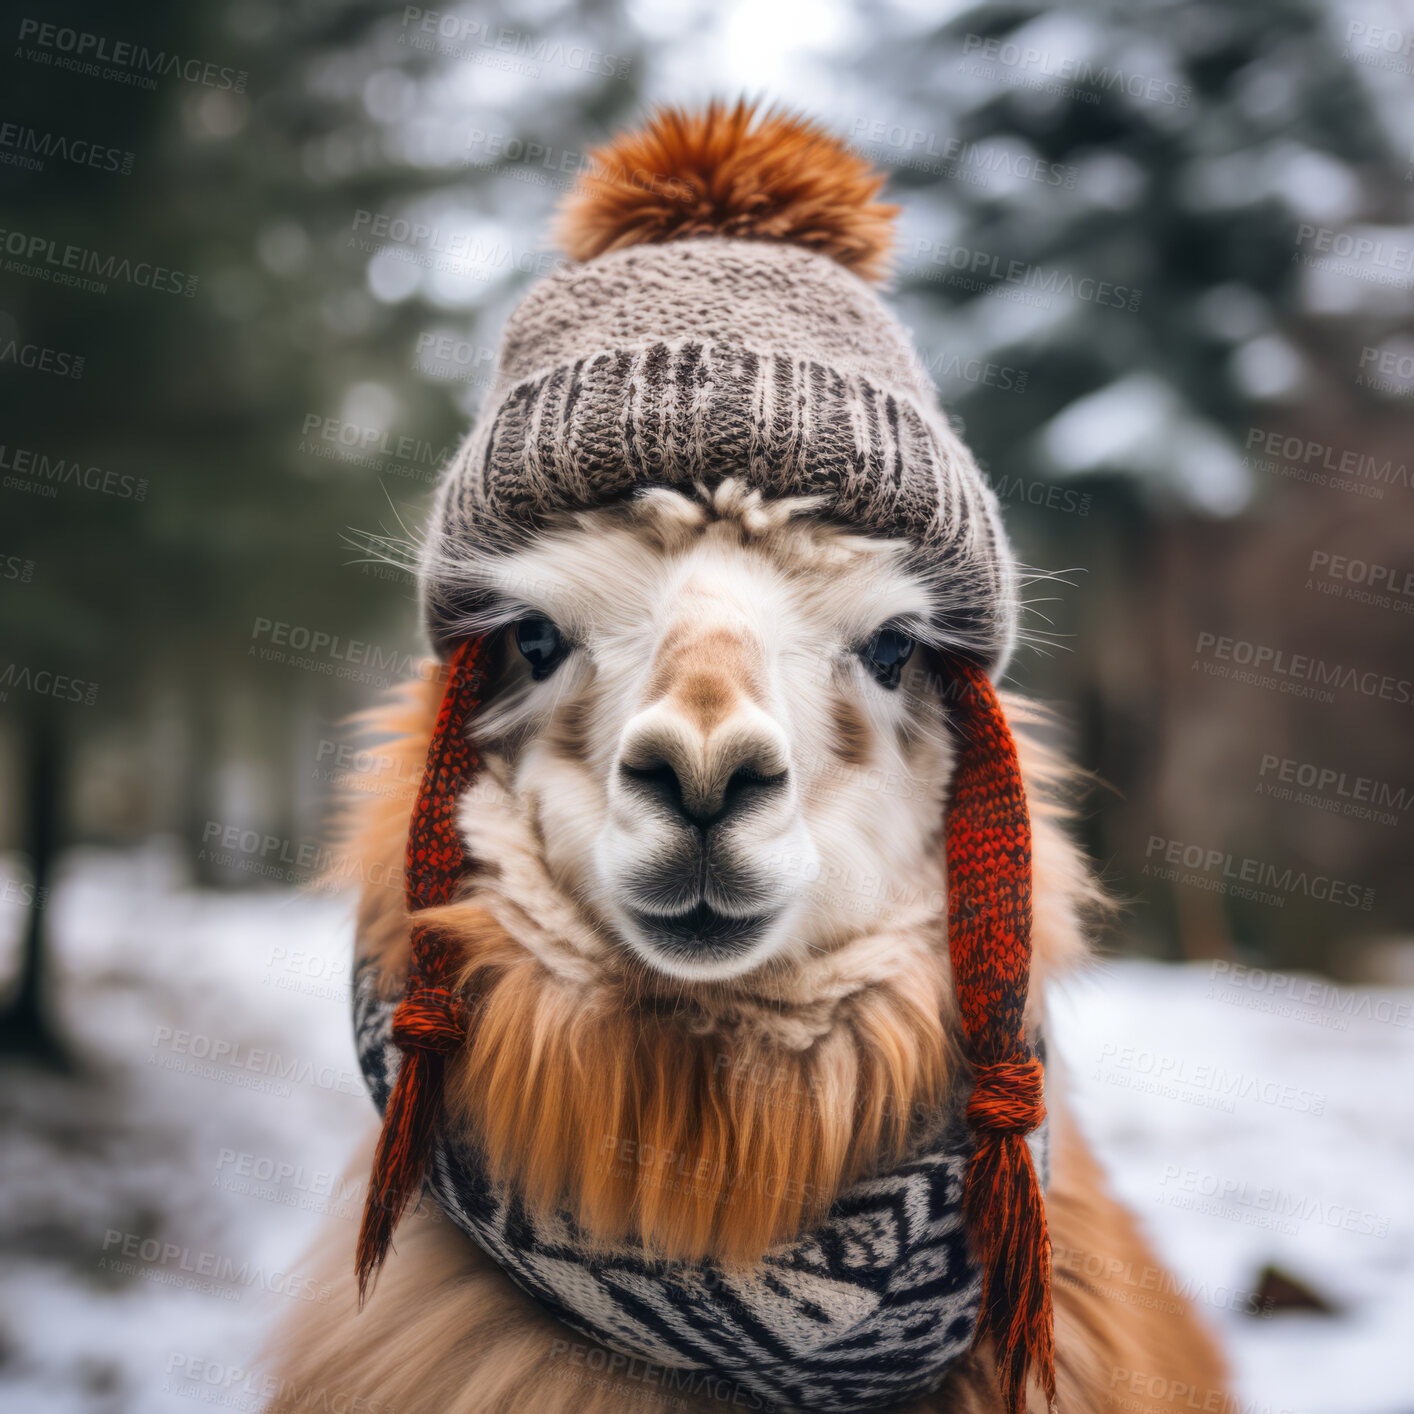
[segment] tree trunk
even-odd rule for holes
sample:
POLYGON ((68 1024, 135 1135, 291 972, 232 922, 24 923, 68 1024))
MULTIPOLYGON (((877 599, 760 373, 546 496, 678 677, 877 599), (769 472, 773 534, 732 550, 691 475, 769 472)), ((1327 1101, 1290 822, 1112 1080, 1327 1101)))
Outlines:
POLYGON ((207 845, 210 828, 218 811, 216 783, 219 769, 222 735, 218 712, 216 676, 203 660, 201 670, 189 677, 184 747, 185 759, 182 835, 194 881, 202 887, 216 887, 227 881, 223 872, 213 861, 213 852, 207 845))
POLYGON ((51 1014, 48 982, 47 911, 59 843, 59 793, 61 778, 61 733, 54 716, 54 703, 41 701, 28 715, 22 748, 27 764, 24 815, 26 832, 25 849, 31 868, 30 895, 15 992, 0 1015, 0 1054, 19 1056, 61 1069, 72 1069, 72 1059, 51 1014))

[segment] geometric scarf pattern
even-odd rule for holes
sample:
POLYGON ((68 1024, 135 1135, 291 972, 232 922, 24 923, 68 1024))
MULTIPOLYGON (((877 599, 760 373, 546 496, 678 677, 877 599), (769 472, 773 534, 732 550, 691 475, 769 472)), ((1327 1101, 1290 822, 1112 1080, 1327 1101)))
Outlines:
POLYGON ((748 1279, 729 1278, 710 1264, 654 1263, 586 1241, 564 1215, 532 1217, 511 1193, 491 1185, 473 1148, 449 1145, 439 1133, 445 1056, 466 1045, 468 1017, 453 987, 459 961, 454 946, 416 919, 420 910, 452 900, 468 865, 454 818, 459 797, 480 764, 466 728, 485 688, 484 640, 466 640, 454 650, 407 841, 407 903, 413 920, 410 971, 402 1000, 386 1003, 367 969, 357 981, 355 1022, 361 1063, 384 1116, 358 1243, 359 1300, 365 1299, 405 1209, 427 1186, 444 1210, 528 1292, 568 1325, 622 1353, 732 1384, 783 1407, 853 1414, 931 1390, 968 1346, 991 1345, 1006 1414, 1019 1414, 1031 1376, 1054 1404, 1050 1253, 1042 1194, 1046 1147, 1042 1060, 1028 1045, 1023 1021, 1030 973, 1031 867, 1029 817, 1014 742, 987 673, 970 663, 954 664, 959 740, 946 832, 950 956, 974 1085, 961 1115, 941 1116, 931 1142, 895 1171, 868 1179, 841 1197, 822 1225, 770 1253, 748 1279))
MULTIPOLYGON (((482 1153, 458 1132, 443 1132, 434 1141, 425 1175, 426 1191, 439 1210, 544 1310, 596 1346, 628 1358, 665 1396, 709 1393, 725 1400, 723 1408, 801 1410, 816 1414, 866 1414, 930 1393, 972 1345, 981 1309, 982 1279, 966 1236, 962 1193, 973 1140, 958 1102, 905 1162, 851 1186, 817 1227, 769 1251, 751 1271, 723 1270, 712 1262, 653 1262, 627 1244, 590 1243, 567 1214, 530 1212, 511 1189, 490 1179, 482 1153)), ((355 1034, 362 1069, 376 1104, 385 1105, 404 1057, 391 1038, 392 1010, 373 968, 365 963, 355 986, 355 1034)), ((1031 1141, 1037 1164, 1046 1169, 1046 1126, 1031 1141)))

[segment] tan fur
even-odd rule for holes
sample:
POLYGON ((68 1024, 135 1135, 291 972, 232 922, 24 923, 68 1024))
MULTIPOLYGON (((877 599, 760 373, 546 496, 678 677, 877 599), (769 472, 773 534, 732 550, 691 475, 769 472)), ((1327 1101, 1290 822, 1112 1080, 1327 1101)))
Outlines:
MULTIPOLYGON (((730 1385, 695 1393, 690 1376, 642 1361, 631 1363, 560 1325, 518 1290, 479 1249, 447 1222, 422 1214, 404 1220, 393 1253, 364 1312, 357 1312, 353 1274, 354 1224, 332 1222, 305 1268, 334 1291, 327 1305, 302 1305, 277 1336, 269 1363, 278 1386, 269 1414, 307 1414, 310 1408, 360 1407, 368 1414, 619 1414, 631 1408, 694 1414, 761 1406, 730 1385)), ((1214 1344, 1184 1298, 1165 1290, 1165 1272, 1123 1208, 1109 1196, 1097 1167, 1062 1112, 1053 1104, 1054 1161, 1046 1202, 1054 1250, 1058 1409, 1064 1414, 1190 1414, 1195 1407, 1228 1411, 1226 1370, 1214 1344)), ((999 1406, 985 1351, 958 1363, 939 1392, 901 1414, 997 1414, 999 1406)), ((366 1174, 372 1141, 350 1166, 351 1178, 366 1174)), ((1033 1388, 1031 1414, 1044 1407, 1033 1388)))
POLYGON ((341 815, 336 819, 335 884, 354 874, 361 878, 356 931, 360 956, 375 961, 391 994, 397 992, 406 973, 410 935, 402 892, 403 860, 410 818, 445 681, 436 661, 427 661, 420 677, 397 686, 384 705, 357 718, 357 724, 371 744, 340 783, 343 793, 341 815))
MULTIPOLYGON (((933 1115, 949 1093, 960 1062, 947 960, 933 938, 911 933, 861 939, 797 976, 755 979, 752 992, 728 986, 695 988, 691 1009, 658 992, 645 970, 601 957, 593 967, 567 966, 549 936, 540 954, 523 946, 525 901, 553 896, 549 881, 538 875, 532 841, 517 851, 497 793, 482 783, 476 801, 483 831, 498 823, 501 870, 475 882, 464 900, 425 915, 465 950, 462 988, 474 1007, 473 1043, 449 1065, 447 1104, 491 1157, 494 1177, 518 1185, 537 1210, 567 1208, 586 1231, 611 1244, 634 1234, 657 1256, 746 1264, 820 1219, 840 1192, 867 1173, 895 1162, 918 1138, 918 1118, 933 1115)), ((395 878, 441 686, 430 664, 420 682, 403 687, 384 714, 367 721, 385 740, 350 845, 370 879, 395 878)), ((1093 900, 1083 865, 1060 833, 1053 788, 1032 788, 1038 925, 1034 940, 1036 981, 1071 968, 1084 952, 1076 905, 1093 900)), ((395 889, 366 886, 361 903, 358 954, 402 974, 408 937, 404 906, 395 889)), ((1033 777, 1058 768, 1029 740, 1023 753, 1033 777)))
MULTIPOLYGON (((610 1354, 560 1325, 516 1288, 480 1250, 446 1221, 406 1219, 368 1305, 360 1314, 352 1282, 355 1225, 339 1222, 328 1226, 310 1260, 311 1275, 334 1291, 328 1304, 303 1306, 274 1338, 271 1363, 276 1390, 268 1406, 269 1414, 307 1414, 312 1409, 357 1409, 369 1414, 616 1414, 633 1407, 664 1408, 692 1414, 730 1407, 676 1383, 682 1375, 639 1361, 630 1378, 606 1369, 610 1354)), ((371 1141, 350 1167, 351 1175, 365 1172, 373 1151, 371 1141)))
MULTIPOLYGON (((467 899, 425 916, 459 941, 467 957, 462 983, 475 1017, 472 1045, 448 1069, 448 1104, 493 1156, 496 1177, 519 1184, 539 1209, 566 1206, 587 1230, 609 1243, 636 1232, 657 1255, 691 1259, 711 1252, 724 1262, 745 1264, 821 1217, 841 1190, 881 1163, 893 1162, 917 1137, 917 1118, 934 1114, 949 1090, 958 1059, 945 1022, 950 1008, 945 969, 936 950, 899 940, 887 961, 876 958, 877 944, 835 955, 832 982, 816 979, 814 1005, 787 1020, 767 980, 754 997, 724 988, 702 989, 690 1022, 654 990, 641 969, 605 966, 592 973, 550 967, 507 932, 503 878, 499 876, 475 884, 467 899)), ((349 845, 376 877, 391 874, 403 848, 417 777, 442 689, 431 670, 368 725, 389 739, 377 749, 389 789, 368 794, 349 845)), ((358 953, 402 974, 409 935, 404 906, 391 890, 366 887, 361 903, 358 953)), ((542 879, 520 899, 550 892, 542 879)))
POLYGON ((831 703, 832 721, 837 743, 837 750, 841 760, 847 764, 860 766, 867 765, 870 759, 872 739, 867 722, 855 704, 843 698, 836 698, 831 703))
MULTIPOLYGON (((472 1005, 469 1046, 449 1062, 447 1112, 481 1141, 497 1177, 520 1186, 533 1208, 567 1207, 590 1236, 609 1244, 633 1234, 655 1255, 746 1263, 818 1219, 845 1185, 896 1158, 950 1094, 961 1063, 941 900, 904 888, 898 901, 804 949, 782 951, 740 976, 693 982, 657 970, 617 942, 549 872, 541 814, 548 797, 518 797, 515 764, 495 751, 463 798, 457 818, 474 864, 463 894, 434 917, 464 951, 463 987, 472 1005)), ((719 1408, 668 1371, 621 1367, 542 1313, 435 1210, 405 1220, 367 1310, 353 1312, 353 1225, 338 1224, 320 1260, 337 1295, 329 1306, 301 1310, 275 1361, 286 1391, 271 1407, 292 1412, 308 1389, 358 1392, 371 1412, 617 1410, 662 1399, 678 1410, 719 1408)), ((1220 1402, 1224 1376, 1212 1344, 1181 1298, 1162 1296, 1164 1274, 1126 1213, 1106 1195, 1098 1170, 1066 1118, 1059 1065, 1047 1073, 1055 1155, 1047 1205, 1055 1256, 1057 1374, 1063 1411, 1183 1409, 1182 1388, 1220 1402), (1162 1396, 1127 1394, 1131 1377, 1162 1396)), ((380 736, 348 823, 347 857, 362 880, 357 955, 375 958, 396 985, 407 964, 408 926, 400 885, 406 829, 442 687, 431 667, 367 725, 380 736)), ((1075 968, 1086 954, 1084 915, 1101 901, 1084 862, 1064 833, 1064 763, 1025 733, 1018 736, 1031 807, 1034 865, 1032 1026, 1041 1023, 1044 980, 1075 968)), ((664 692, 725 651, 737 692, 750 673, 740 645, 688 630, 670 645, 664 692)), ((994 1411, 995 1391, 984 1351, 955 1367, 942 1391, 917 1411, 994 1411)), ((593 754, 605 723, 564 728, 587 709, 571 693, 540 721, 537 751, 593 754)), ((784 519, 759 527, 792 535, 801 561, 842 551, 784 519)), ((653 534, 703 533, 678 500, 665 499, 653 534)), ((879 722, 861 711, 859 753, 882 751, 879 722)), ((1013 724, 1034 725, 1035 709, 1008 698, 1013 724)), ((946 745, 923 740, 930 769, 941 770, 946 745)), ((940 839, 918 836, 918 850, 940 850, 940 839)))
POLYGON ((637 244, 657 243, 710 233, 795 244, 826 254, 865 278, 880 278, 886 271, 897 208, 873 200, 885 181, 843 143, 806 119, 780 112, 761 113, 743 100, 729 110, 715 102, 696 114, 670 108, 658 110, 640 130, 624 133, 591 154, 593 166, 566 201, 557 230, 558 242, 572 259, 582 260, 637 244))
POLYGON ((842 1190, 877 1166, 900 1159, 916 1136, 915 1117, 933 1114, 948 1094, 951 1071, 939 977, 924 957, 889 980, 840 998, 827 1032, 804 1051, 782 1046, 749 1015, 688 1023, 652 995, 635 996, 633 985, 606 981, 586 990, 560 979, 511 941, 489 916, 461 906, 440 915, 471 955, 462 981, 476 1005, 474 1037, 449 1074, 448 1103, 477 1136, 497 1178, 516 1183, 532 1206, 547 1211, 564 1206, 595 1238, 614 1243, 635 1234, 654 1256, 753 1264, 766 1250, 819 1220, 842 1190))

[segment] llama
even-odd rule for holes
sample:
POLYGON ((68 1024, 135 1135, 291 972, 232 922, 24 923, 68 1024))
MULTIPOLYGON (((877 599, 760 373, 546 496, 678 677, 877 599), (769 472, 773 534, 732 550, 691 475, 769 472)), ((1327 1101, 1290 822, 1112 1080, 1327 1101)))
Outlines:
MULTIPOLYGON (((919 1156, 947 1147, 974 1069, 951 951, 943 829, 959 759, 957 653, 971 651, 994 672, 1009 650, 1015 586, 984 494, 972 487, 912 533, 840 513, 840 486, 791 485, 775 456, 704 476, 702 427, 669 473, 631 479, 625 494, 541 503, 528 533, 472 536, 466 505, 445 489, 422 564, 430 625, 439 648, 474 638, 485 683, 469 725, 480 767, 461 787, 453 821, 468 867, 446 900, 416 913, 455 962, 448 994, 470 1018, 443 1062, 434 1194, 407 1216, 361 1311, 352 1232, 331 1224, 315 1261, 336 1294, 282 1330, 272 1362, 278 1412, 336 1400, 372 1411, 610 1411, 632 1406, 990 1411, 1016 1405, 991 1339, 972 1339, 978 1289, 956 1245, 931 1250, 926 1282, 973 1302, 947 1332, 919 1327, 849 1282, 825 1281, 802 1256, 824 1224, 877 1252, 894 1231, 857 1198, 916 1194, 919 1156), (701 1334, 649 1307, 665 1281, 687 1311, 749 1329, 762 1358, 731 1378, 713 1359, 676 1358, 701 1334), (443 1189, 461 1151, 476 1153, 475 1193, 496 1195, 494 1224, 477 1227, 443 1189), (929 1388, 899 1406, 888 1366, 928 1358, 929 1388), (795 1381, 794 1346, 811 1346, 813 1383, 795 1381), (872 1362, 861 1376, 851 1360, 869 1321, 872 1362), (919 553, 942 516, 950 553, 919 553)), ((1055 1062, 1046 1071, 1047 1141, 1035 1136, 1024 1167, 1048 1172, 1056 1406, 1064 1410, 1224 1408, 1225 1372, 1211 1340, 1182 1297, 1145 1300, 1165 1275, 1127 1213, 1112 1199, 1067 1110, 1055 1062)), ((802 150, 827 157, 824 189, 857 215, 867 204, 850 157, 808 125, 736 112, 665 118, 616 152, 664 180, 617 193, 640 219, 649 196, 692 213, 666 236, 657 212, 626 246, 729 229, 755 289, 757 247, 809 233, 807 262, 876 263, 878 208, 853 223, 801 195, 802 150), (765 136, 794 183, 765 220, 706 218, 691 195, 706 190, 742 218, 741 164, 779 195, 784 181, 750 145, 765 136)), ((391 777, 357 782, 348 846, 364 879, 355 945, 363 1014, 385 1018, 366 1053, 392 1055, 385 1016, 420 965, 400 880, 423 760, 442 732, 443 674, 433 665, 372 722, 397 764, 391 777)), ((1030 1044, 1044 1045, 1044 983, 1084 964, 1087 921, 1104 902, 1064 829, 1062 765, 1025 738, 1019 744, 1030 809, 1031 979, 1022 1020, 1030 1044)), ((567 481, 531 444, 545 417, 515 398, 516 449, 541 489, 567 481)), ((616 244, 628 218, 599 195, 578 235, 586 259, 616 244)), ((940 429, 893 412, 900 484, 906 447, 963 457, 940 429)), ((500 412, 465 461, 486 498, 505 445, 500 412)), ((1009 698, 1013 725, 1035 715, 1009 698)))

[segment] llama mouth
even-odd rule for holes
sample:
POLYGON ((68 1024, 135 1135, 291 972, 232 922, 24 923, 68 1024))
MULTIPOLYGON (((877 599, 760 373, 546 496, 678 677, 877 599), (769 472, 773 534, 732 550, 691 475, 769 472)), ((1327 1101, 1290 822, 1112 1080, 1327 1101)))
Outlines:
POLYGON ((633 915, 651 925, 655 921, 684 919, 706 903, 717 919, 739 919, 746 910, 758 910, 773 901, 773 892, 760 874, 735 852, 716 845, 711 848, 689 848, 671 851, 648 864, 632 879, 629 895, 633 915))
POLYGON ((719 912, 703 901, 687 911, 667 916, 634 911, 633 920, 638 929, 656 950, 670 956, 698 959, 723 956, 742 951, 757 939, 771 917, 764 914, 733 917, 719 912))

